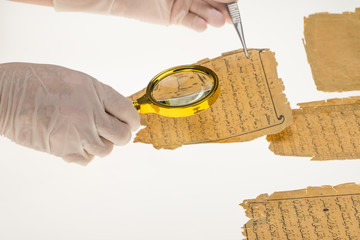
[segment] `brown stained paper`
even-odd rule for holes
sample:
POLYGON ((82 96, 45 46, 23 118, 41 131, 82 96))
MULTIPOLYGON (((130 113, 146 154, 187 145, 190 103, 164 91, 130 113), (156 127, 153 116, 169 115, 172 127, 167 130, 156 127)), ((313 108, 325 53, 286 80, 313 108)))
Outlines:
POLYGON ((353 13, 347 12, 340 14, 319 13, 312 15, 305 19, 304 36, 305 34, 305 48, 317 89, 326 92, 360 90, 360 8, 353 13))
MULTIPOLYGON (((285 96, 282 92, 284 89, 282 82, 277 76, 276 67, 277 63, 272 52, 265 50, 250 50, 250 59, 247 59, 242 51, 235 51, 223 54, 222 56, 211 60, 206 59, 196 63, 212 69, 218 75, 221 94, 215 103, 208 109, 195 115, 187 117, 173 118, 166 117, 155 114, 148 114, 142 115, 142 122, 146 127, 138 132, 134 141, 153 144, 155 148, 175 149, 185 144, 191 144, 213 142, 227 142, 248 141, 264 135, 276 133, 282 130, 292 122, 291 110, 285 96)), ((132 95, 132 99, 138 98, 143 92, 132 95)))
POLYGON ((263 194, 252 200, 246 200, 241 204, 244 208, 248 217, 252 219, 244 225, 244 235, 247 240, 278 240, 282 239, 293 240, 305 240, 354 239, 360 239, 360 186, 354 183, 349 183, 336 186, 308 187, 307 189, 274 193, 270 196, 263 194))
POLYGON ((270 150, 279 155, 292 156, 306 156, 313 157, 312 160, 329 160, 352 159, 360 159, 360 97, 353 97, 342 99, 333 99, 325 101, 305 103, 299 104, 300 109, 293 110, 293 116, 294 120, 293 124, 280 133, 268 136, 267 139, 270 143, 270 150))

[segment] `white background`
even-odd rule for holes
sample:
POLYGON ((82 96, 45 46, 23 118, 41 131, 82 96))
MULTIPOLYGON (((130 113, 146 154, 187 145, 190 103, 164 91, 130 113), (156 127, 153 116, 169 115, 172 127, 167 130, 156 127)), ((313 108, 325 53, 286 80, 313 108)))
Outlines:
MULTIPOLYGON (((247 143, 188 145, 173 151, 156 150, 150 145, 138 143, 115 148, 112 154, 103 159, 97 158, 86 167, 66 163, 55 157, 19 146, 2 137, 0 143, 0 239, 61 240, 97 239, 152 240, 216 240, 220 239, 233 240, 242 238, 242 225, 248 220, 239 204, 246 199, 253 198, 262 193, 303 188, 309 186, 334 185, 349 182, 359 182, 360 160, 339 161, 311 162, 309 158, 276 156, 269 150, 265 137, 247 143)), ((157 26, 123 18, 75 13, 57 13, 51 8, 1 1, 0 6, 0 62, 17 61, 56 64, 88 73, 127 96, 145 87, 150 79, 160 71, 173 66, 193 63, 201 59, 217 57, 222 53, 242 47, 232 25, 227 25, 219 29, 211 28, 201 34, 181 27, 171 27, 157 26)), ((269 48, 276 53, 279 75, 283 80, 286 88, 285 93, 294 109, 297 103, 344 96, 359 95, 359 92, 343 93, 323 93, 316 91, 302 42, 303 32, 303 17, 313 13, 329 11, 335 13, 354 10, 356 6, 360 7, 360 2, 355 0, 305 0, 299 1, 277 0, 239 0, 246 40, 249 48, 269 48)))

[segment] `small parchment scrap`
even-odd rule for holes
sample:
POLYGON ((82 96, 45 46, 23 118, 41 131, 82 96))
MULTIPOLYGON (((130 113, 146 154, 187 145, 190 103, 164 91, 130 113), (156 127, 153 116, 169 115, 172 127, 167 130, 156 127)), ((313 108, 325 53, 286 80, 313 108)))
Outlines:
POLYGON ((353 183, 348 183, 333 187, 329 186, 315 187, 309 187, 306 189, 282 192, 275 192, 270 196, 263 194, 252 200, 246 200, 240 205, 245 209, 247 217, 252 218, 243 227, 244 231, 243 233, 247 240, 279 240, 283 239, 292 240, 307 240, 354 239, 360 239, 360 185, 353 183))
MULTIPOLYGON (((246 58, 243 52, 239 50, 223 54, 219 57, 211 60, 206 59, 196 63, 212 69, 218 75, 221 94, 215 103, 208 109, 195 115, 187 117, 174 118, 166 117, 155 114, 148 114, 142 115, 142 123, 147 126, 138 132, 134 142, 139 142, 152 144, 156 148, 174 149, 185 144, 192 144, 212 142, 227 142, 248 141, 264 135, 280 132, 292 122, 291 110, 286 98, 282 92, 284 88, 282 81, 278 78, 276 70, 276 62, 273 53, 267 50, 250 50, 250 59, 246 58)), ((133 99, 142 95, 138 93, 130 97, 133 99)))
POLYGON ((351 97, 353 98, 335 99, 324 101, 305 103, 299 104, 300 108, 293 110, 293 114, 294 120, 293 124, 280 133, 267 136, 267 140, 271 143, 269 149, 276 154, 286 156, 305 156, 312 157, 312 160, 329 160, 352 159, 360 159, 360 97, 351 97))
POLYGON ((350 12, 346 12, 342 14, 338 14, 320 13, 311 15, 305 19, 304 29, 305 41, 305 48, 317 89, 326 92, 360 90, 360 7, 354 13, 350 12))

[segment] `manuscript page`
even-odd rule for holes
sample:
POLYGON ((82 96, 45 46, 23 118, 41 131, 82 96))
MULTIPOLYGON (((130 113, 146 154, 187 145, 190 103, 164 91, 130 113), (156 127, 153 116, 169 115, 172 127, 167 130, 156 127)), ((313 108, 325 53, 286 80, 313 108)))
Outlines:
POLYGON ((320 13, 311 15, 305 19, 305 26, 304 30, 305 40, 305 48, 317 89, 326 92, 360 90, 360 7, 354 13, 346 12, 342 14, 338 14, 320 13))
MULTIPOLYGON (((284 88, 282 81, 278 78, 276 70, 276 62, 273 53, 267 50, 250 50, 250 59, 247 59, 242 51, 235 51, 223 54, 222 56, 211 60, 207 59, 200 61, 197 64, 210 68, 218 75, 221 94, 215 103, 208 109, 193 116, 176 118, 165 117, 155 114, 146 114, 142 115, 142 124, 147 126, 138 132, 134 141, 152 144, 156 148, 174 149, 185 144, 192 144, 214 142, 229 142, 248 141, 264 135, 276 133, 282 130, 292 122, 291 110, 285 96, 282 92, 284 88)), ((139 98, 145 91, 141 91, 131 97, 133 100, 139 98)))
POLYGON ((269 149, 276 154, 286 156, 307 156, 312 157, 312 160, 329 160, 352 159, 360 159, 360 97, 353 97, 342 99, 333 99, 325 101, 298 104, 302 108, 293 110, 293 114, 294 120, 293 124, 280 133, 267 136, 267 140, 271 143, 269 149))
POLYGON ((260 240, 278 240, 282 239, 293 240, 297 240, 301 239, 305 240, 352 239, 360 239, 360 186, 353 183, 349 183, 336 186, 308 187, 307 189, 274 193, 270 196, 263 194, 252 200, 245 200, 241 205, 245 210, 247 216, 252 219, 246 223, 243 228, 243 233, 247 240, 259 239, 260 240))

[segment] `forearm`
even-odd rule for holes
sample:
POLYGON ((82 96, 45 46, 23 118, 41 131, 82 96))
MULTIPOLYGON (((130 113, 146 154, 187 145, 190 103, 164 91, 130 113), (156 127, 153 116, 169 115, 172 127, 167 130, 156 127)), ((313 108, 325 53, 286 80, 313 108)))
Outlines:
POLYGON ((45 6, 53 6, 53 0, 11 0, 9 1, 20 2, 24 3, 35 4, 45 6))
POLYGON ((235 0, 9 0, 13 1, 53 7, 57 12, 83 12, 119 16, 140 20, 145 22, 166 25, 173 25, 171 24, 182 25, 197 31, 203 31, 210 25, 217 27, 223 26, 226 21, 231 22, 228 10, 226 3, 234 1, 235 0))

